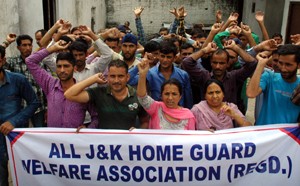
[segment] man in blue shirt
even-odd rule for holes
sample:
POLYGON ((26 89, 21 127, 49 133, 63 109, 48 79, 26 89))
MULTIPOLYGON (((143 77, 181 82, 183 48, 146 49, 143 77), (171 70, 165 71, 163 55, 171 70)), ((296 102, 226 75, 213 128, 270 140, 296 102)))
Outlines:
MULTIPOLYGON (((278 47, 278 52, 279 56, 278 61, 279 73, 271 72, 263 72, 265 66, 269 60, 269 59, 265 54, 261 53, 257 54, 258 63, 257 67, 251 79, 247 88, 247 97, 253 98, 262 93, 264 94, 262 107, 258 118, 255 125, 262 125, 284 123, 296 123, 300 112, 300 106, 293 104, 292 99, 291 101, 293 91, 300 83, 300 78, 297 74, 297 71, 300 67, 300 46, 289 44, 286 45, 282 45, 278 47)), ((271 42, 276 43, 272 39, 271 42)))
POLYGON ((8 186, 8 173, 7 162, 8 164, 7 150, 5 140, 5 136, 15 128, 20 127, 28 127, 28 121, 33 115, 37 109, 41 105, 31 85, 26 79, 24 75, 18 73, 14 73, 4 70, 5 58, 5 48, 2 46, 0 46, 0 186, 8 186), (23 109, 21 104, 23 98, 27 102, 27 106, 23 109))
POLYGON ((159 101, 161 100, 161 85, 167 80, 171 78, 174 78, 180 81, 184 91, 183 92, 182 97, 179 103, 182 106, 186 108, 192 108, 193 104, 191 87, 190 83, 189 76, 185 71, 178 68, 173 65, 173 63, 175 60, 177 52, 177 50, 176 46, 172 43, 168 41, 162 41, 161 44, 159 59, 159 65, 152 67, 149 71, 147 75, 147 81, 149 86, 149 90, 153 99, 159 101))

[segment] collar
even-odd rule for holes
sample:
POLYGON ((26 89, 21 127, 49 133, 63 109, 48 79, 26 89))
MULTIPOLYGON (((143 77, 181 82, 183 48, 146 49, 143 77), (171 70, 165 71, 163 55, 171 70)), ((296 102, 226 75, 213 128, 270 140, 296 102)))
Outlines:
MULTIPOLYGON (((62 91, 63 91, 61 84, 61 81, 58 79, 57 79, 55 84, 54 87, 62 91)), ((75 83, 76 85, 76 80, 74 77, 73 80, 75 83)))
MULTIPOLYGON (((222 79, 222 80, 227 79, 228 79, 229 75, 230 74, 226 71, 225 70, 225 74, 222 79)), ((215 79, 214 76, 213 72, 211 71, 210 73, 211 77, 215 79)))
MULTIPOLYGON (((160 73, 161 73, 160 68, 161 64, 160 66, 160 62, 158 66, 157 64, 157 69, 159 72, 160 73)), ((175 68, 173 62, 172 64, 172 73, 170 74, 173 74, 175 68)))
POLYGON ((9 75, 5 69, 3 72, 4 73, 4 77, 3 82, 0 82, 0 87, 5 84, 8 83, 12 82, 11 81, 10 77, 9 76, 9 75))
MULTIPOLYGON (((128 89, 128 93, 127 97, 133 97, 135 93, 135 92, 134 88, 127 84, 128 85, 126 85, 128 89)), ((108 86, 106 88, 106 94, 111 95, 112 95, 111 88, 112 87, 108 86)))

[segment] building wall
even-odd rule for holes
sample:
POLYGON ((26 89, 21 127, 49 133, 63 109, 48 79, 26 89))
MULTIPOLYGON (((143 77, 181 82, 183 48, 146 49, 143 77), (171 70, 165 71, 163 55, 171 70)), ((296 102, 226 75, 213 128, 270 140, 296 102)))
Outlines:
MULTIPOLYGON (((34 38, 34 34, 36 30, 41 29, 44 27, 43 20, 43 14, 42 1, 32 0, 2 0, 1 3, 0 10, 2 14, 0 17, 0 23, 1 25, 0 32, 2 40, 0 42, 3 42, 5 39, 7 34, 14 33, 18 35, 23 34, 27 34, 34 38)), ((7 54, 6 56, 12 56, 20 54, 16 48, 16 44, 12 43, 6 50, 7 54)), ((35 49, 37 46, 34 41, 33 43, 35 49)))
POLYGON ((284 8, 284 0, 271 0, 273 1, 268 0, 267 3, 266 12, 265 10, 266 19, 265 24, 268 30, 269 35, 271 38, 273 34, 276 33, 281 33, 281 29, 282 25, 284 8))
MULTIPOLYGON (((6 35, 10 33, 14 33, 18 34, 20 33, 19 20, 19 9, 18 0, 2 0, 1 3, 0 10, 1 14, 0 19, 0 25, 1 23, 0 31, 1 41, 0 39, 1 44, 4 40, 5 42, 6 35)), ((18 53, 14 50, 15 46, 13 43, 12 46, 7 49, 6 52, 7 53, 6 56, 16 55, 18 53)))
POLYGON ((188 14, 185 20, 187 24, 200 23, 212 25, 215 21, 215 12, 220 8, 223 12, 223 19, 226 20, 228 16, 231 12, 236 10, 236 6, 239 0, 224 1, 226 0, 188 0, 190 1, 182 0, 136 0, 106 0, 107 6, 107 27, 123 24, 126 20, 130 22, 130 27, 136 34, 135 21, 135 16, 132 10, 136 7, 142 6, 145 8, 143 12, 141 17, 144 28, 145 34, 150 34, 157 33, 164 23, 171 23, 174 19, 173 14, 169 13, 170 8, 184 6, 188 14))
MULTIPOLYGON (((265 12, 266 8, 266 0, 244 0, 243 15, 242 21, 246 24, 249 25, 252 31, 253 32, 259 36, 260 40, 262 39, 262 34, 259 26, 255 18, 255 12, 257 11, 261 11, 265 12), (255 8, 253 12, 252 10, 252 5, 255 4, 255 8)), ((265 15, 265 19, 268 19, 266 17, 265 15)), ((265 20, 266 23, 267 20, 265 20)))
POLYGON ((252 31, 258 35, 261 41, 262 39, 262 35, 261 30, 255 18, 255 12, 258 11, 263 11, 265 14, 264 18, 264 22, 270 37, 275 33, 280 33, 283 19, 284 4, 284 0, 244 0, 243 15, 243 16, 242 20, 251 27, 252 31), (253 13, 252 11, 252 5, 255 4, 255 8, 253 13))
POLYGON ((84 25, 88 25, 90 28, 92 25, 92 17, 94 20, 94 31, 105 28, 106 22, 106 7, 105 0, 57 0, 57 19, 61 18, 67 20, 71 22, 73 26, 84 25))

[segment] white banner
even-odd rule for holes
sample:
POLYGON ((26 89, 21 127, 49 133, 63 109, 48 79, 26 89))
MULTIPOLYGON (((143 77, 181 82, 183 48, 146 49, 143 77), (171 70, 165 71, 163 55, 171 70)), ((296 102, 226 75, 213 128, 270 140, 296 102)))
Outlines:
POLYGON ((44 186, 103 185, 107 186, 114 185, 142 186, 168 185, 172 186, 201 185, 211 186, 222 185, 250 186, 299 185, 300 181, 300 130, 295 123, 286 125, 272 125, 265 127, 248 127, 217 131, 213 133, 206 131, 174 131, 152 130, 137 130, 131 131, 84 129, 79 133, 75 133, 75 129, 45 128, 16 129, 7 136, 7 143, 14 186, 44 186))

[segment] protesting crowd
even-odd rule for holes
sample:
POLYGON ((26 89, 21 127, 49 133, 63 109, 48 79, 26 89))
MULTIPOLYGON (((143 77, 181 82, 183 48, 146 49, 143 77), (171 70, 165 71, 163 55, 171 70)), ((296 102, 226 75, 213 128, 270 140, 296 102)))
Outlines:
POLYGON ((39 48, 33 49, 33 38, 25 33, 18 35, 9 32, 0 48, 0 186, 8 186, 7 152, 5 138, 14 128, 41 127, 76 128, 78 133, 83 128, 134 130, 133 128, 171 130, 204 130, 213 131, 237 127, 300 122, 300 79, 296 72, 300 66, 300 34, 290 35, 292 43, 283 45, 282 35, 266 29, 264 22, 264 12, 256 12, 255 18, 261 29, 263 38, 252 32, 250 26, 238 21, 239 13, 231 13, 227 19, 223 19, 221 10, 216 12, 216 20, 208 33, 204 31, 201 24, 195 24, 192 29, 186 29, 184 22, 188 12, 182 7, 169 10, 175 16, 170 28, 161 28, 157 34, 151 35, 145 33, 142 24, 143 7, 136 7, 133 12, 137 34, 132 33, 129 22, 113 28, 107 28, 95 33, 86 25, 73 25, 69 21, 60 19, 48 30, 38 30, 34 35, 39 48), (255 109, 255 124, 245 118, 248 98, 256 98, 255 109), (5 49, 15 41, 20 55, 13 57, 5 55, 5 49))

